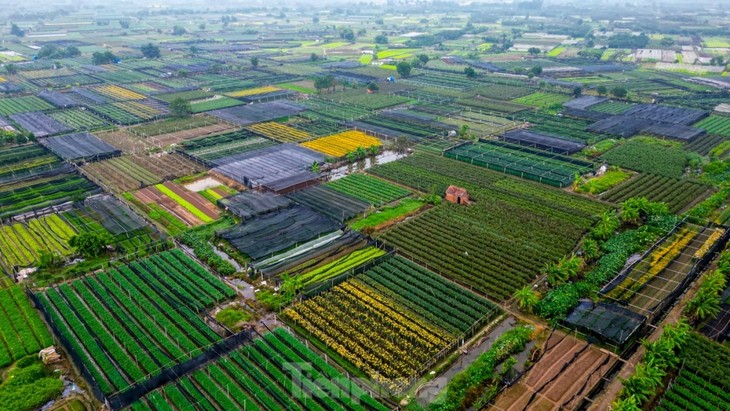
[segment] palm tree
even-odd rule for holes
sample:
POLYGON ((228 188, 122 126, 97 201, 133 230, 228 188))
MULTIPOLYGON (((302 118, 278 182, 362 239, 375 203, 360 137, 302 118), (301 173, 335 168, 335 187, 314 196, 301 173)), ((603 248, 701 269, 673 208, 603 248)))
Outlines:
POLYGON ((548 263, 544 269, 544 270, 547 275, 547 279, 549 284, 553 286, 566 282, 568 278, 565 272, 561 268, 558 264, 552 263, 548 263))
POLYGON ((708 318, 713 318, 719 315, 721 302, 720 296, 716 293, 705 290, 700 290, 696 296, 687 304, 687 308, 692 318, 702 321, 708 318))
POLYGON ((532 289, 531 286, 528 285, 516 291, 513 296, 515 299, 520 309, 531 313, 535 306, 539 301, 539 294, 532 289))

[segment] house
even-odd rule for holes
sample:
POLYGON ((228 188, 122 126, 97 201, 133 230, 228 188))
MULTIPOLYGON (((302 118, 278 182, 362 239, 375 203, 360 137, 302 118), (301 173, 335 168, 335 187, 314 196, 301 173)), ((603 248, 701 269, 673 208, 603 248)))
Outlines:
POLYGON ((467 190, 463 188, 451 185, 447 188, 445 198, 446 200, 455 204, 469 204, 469 196, 467 190))

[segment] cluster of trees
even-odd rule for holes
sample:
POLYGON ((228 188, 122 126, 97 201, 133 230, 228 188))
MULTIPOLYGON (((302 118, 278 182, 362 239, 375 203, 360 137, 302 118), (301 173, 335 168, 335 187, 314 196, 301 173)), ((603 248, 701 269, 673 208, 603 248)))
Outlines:
POLYGON ((696 295, 686 306, 685 311, 691 322, 696 323, 708 319, 717 317, 721 309, 722 299, 721 295, 727 286, 727 277, 730 272, 730 251, 722 254, 718 261, 716 270, 710 273, 705 276, 696 295))
POLYGON ((666 325, 661 336, 655 343, 643 339, 642 344, 646 351, 643 359, 636 367, 633 375, 623 381, 623 387, 617 399, 612 405, 613 411, 640 411, 643 404, 653 397, 663 384, 663 380, 669 369, 675 369, 679 364, 679 353, 689 337, 690 327, 684 320, 680 320, 676 325, 666 325))
POLYGON ((11 26, 11 30, 10 33, 18 37, 22 37, 25 35, 25 31, 19 28, 20 27, 16 24, 14 22, 11 26))
POLYGON ((94 52, 92 55, 92 63, 95 65, 111 64, 119 61, 119 58, 110 51, 104 52, 94 52))
POLYGON ((403 77, 408 77, 412 71, 412 67, 410 63, 403 61, 402 61, 397 64, 396 69, 399 75, 403 77))
MULTIPOLYGON (((625 87, 621 86, 617 86, 610 89, 610 94, 618 98, 624 98, 628 96, 628 91, 625 87)), ((605 86, 601 85, 596 88, 596 92, 601 96, 608 95, 609 91, 605 86)))
POLYGON ((151 44, 153 43, 148 43, 148 44, 141 47, 140 49, 144 57, 147 58, 151 59, 156 58, 160 58, 161 56, 160 50, 158 46, 151 44))
POLYGON ((227 27, 229 23, 236 22, 237 22, 237 18, 235 16, 229 15, 224 15, 223 17, 222 15, 221 22, 223 23, 224 27, 227 27))
POLYGON ((37 55, 37 59, 50 59, 71 58, 76 57, 81 55, 80 51, 76 46, 71 46, 64 48, 51 44, 47 44, 42 47, 39 51, 37 55))
POLYGON ((314 86, 317 91, 320 92, 323 90, 330 89, 334 90, 336 86, 336 80, 332 74, 326 74, 328 75, 316 77, 314 80, 314 86))
POLYGON ((180 118, 189 117, 192 113, 192 108, 190 102, 184 99, 180 98, 176 98, 170 102, 169 109, 172 116, 180 118))
POLYGON ((172 35, 179 36, 181 36, 187 33, 187 31, 184 27, 177 25, 175 25, 172 30, 172 35))
POLYGON ((645 48, 649 42, 649 37, 643 33, 637 36, 630 34, 624 33, 620 33, 612 36, 608 39, 608 48, 624 48, 628 49, 645 48))

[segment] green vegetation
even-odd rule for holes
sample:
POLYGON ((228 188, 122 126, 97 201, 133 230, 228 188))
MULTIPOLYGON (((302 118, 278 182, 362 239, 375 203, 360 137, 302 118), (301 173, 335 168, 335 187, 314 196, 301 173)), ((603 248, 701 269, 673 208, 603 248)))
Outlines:
POLYGON ((409 215, 422 208, 425 204, 423 201, 415 199, 404 199, 394 205, 385 207, 364 217, 356 220, 349 224, 350 228, 354 230, 364 230, 377 227, 383 224, 409 215))
POLYGON ((678 178, 682 177, 688 162, 688 156, 677 143, 646 137, 634 137, 605 153, 601 158, 611 164, 637 171, 669 177, 678 178))
POLYGON ((598 177, 591 178, 586 181, 583 181, 578 184, 576 191, 583 193, 597 194, 602 193, 615 186, 621 183, 630 177, 630 174, 620 169, 610 169, 605 173, 598 177))

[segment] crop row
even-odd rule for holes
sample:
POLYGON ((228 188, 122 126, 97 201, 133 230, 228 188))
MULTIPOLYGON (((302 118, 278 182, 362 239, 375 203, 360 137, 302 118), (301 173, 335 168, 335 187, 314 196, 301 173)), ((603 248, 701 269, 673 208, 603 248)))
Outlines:
POLYGON ((313 136, 306 132, 296 129, 292 127, 275 122, 268 122, 251 125, 248 129, 269 138, 282 142, 294 142, 294 143, 306 140, 311 139, 313 136))
POLYGON ((302 144, 303 146, 336 158, 340 158, 359 148, 367 149, 374 146, 381 147, 381 142, 376 138, 359 131, 346 131, 344 132, 310 141, 302 144))
POLYGON ((667 203, 671 212, 676 213, 680 211, 689 204, 707 195, 709 191, 709 187, 705 185, 687 180, 682 180, 650 174, 641 174, 629 180, 625 183, 614 188, 603 194, 601 198, 607 201, 613 202, 617 204, 633 197, 645 197, 651 201, 667 203))
POLYGON ((33 265, 37 260, 42 252, 49 252, 55 255, 71 255, 71 247, 67 244, 71 237, 76 234, 75 230, 58 216, 55 214, 48 216, 33 219, 23 223, 19 222, 1 226, 0 231, 0 267, 5 267, 6 271, 14 267, 27 267, 33 265))
POLYGON ((192 406, 197 409, 210 410, 217 409, 278 410, 282 409, 323 411, 329 409, 358 410, 387 410, 357 385, 350 382, 334 368, 282 328, 278 328, 272 332, 194 373, 149 394, 132 406, 131 410, 167 409, 184 410, 192 406))
POLYGON ((375 380, 393 390, 404 387, 412 376, 422 371, 422 366, 448 345, 456 337, 356 278, 347 281, 318 296, 292 306, 284 311, 283 315, 375 380))
POLYGON ((197 158, 209 161, 266 147, 273 146, 275 142, 259 136, 247 130, 242 130, 234 132, 187 141, 182 144, 183 150, 188 154, 197 158))
POLYGON ((27 355, 36 353, 41 349, 50 346, 53 342, 50 334, 36 311, 32 307, 28 298, 19 286, 14 285, 0 290, 0 367, 4 367, 17 360, 27 355))
POLYGON ((93 88, 94 92, 109 98, 116 101, 135 100, 141 100, 147 98, 143 95, 135 92, 116 85, 104 85, 93 88))
POLYGON ((191 102, 192 113, 198 113, 241 105, 243 104, 243 102, 229 97, 221 96, 216 95, 210 98, 204 100, 200 100, 191 102))
POLYGON ((70 127, 77 131, 92 130, 109 126, 108 122, 101 118, 83 109, 75 108, 73 109, 65 110, 48 114, 53 118, 70 127))
POLYGON ((386 253, 380 249, 375 247, 368 247, 363 249, 355 251, 347 255, 306 273, 302 274, 298 278, 304 286, 322 282, 337 276, 357 267, 386 253))
POLYGON ((89 195, 99 192, 98 188, 86 179, 73 174, 60 174, 49 178, 37 180, 18 186, 13 186, 0 188, 0 218, 9 217, 33 210, 60 204, 70 200, 77 200, 89 195))
POLYGON ((104 394, 114 392, 157 374, 163 369, 200 353, 203 348, 220 339, 196 314, 194 307, 205 306, 232 296, 233 291, 179 251, 161 254, 90 277, 79 279, 37 295, 41 303, 72 352, 76 354, 104 394))
POLYGON ((342 193, 367 202, 373 205, 380 205, 389 203, 409 195, 411 191, 380 179, 363 174, 351 174, 343 178, 327 183, 328 187, 342 193))
POLYGON ((506 143, 486 142, 460 146, 448 151, 444 155, 451 158, 499 171, 562 188, 570 185, 574 180, 576 174, 583 174, 591 170, 591 166, 586 163, 576 163, 570 159, 506 143))
POLYGON ((22 97, 6 98, 0 100, 0 114, 5 116, 18 113, 41 111, 53 109, 54 106, 35 96, 26 96, 22 97))
POLYGON ((115 192, 122 192, 129 191, 158 183, 166 179, 171 179, 200 172, 202 168, 199 164, 189 160, 177 154, 158 156, 122 156, 98 162, 86 164, 82 168, 115 192))
POLYGON ((708 134, 720 135, 726 137, 730 137, 730 117, 714 115, 710 115, 692 126, 706 130, 708 134))
POLYGON ((525 105, 543 108, 549 108, 560 107, 564 103, 571 99, 571 97, 566 95, 550 93, 538 92, 514 99, 512 102, 525 105))

